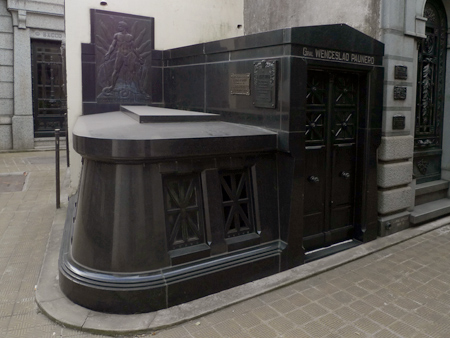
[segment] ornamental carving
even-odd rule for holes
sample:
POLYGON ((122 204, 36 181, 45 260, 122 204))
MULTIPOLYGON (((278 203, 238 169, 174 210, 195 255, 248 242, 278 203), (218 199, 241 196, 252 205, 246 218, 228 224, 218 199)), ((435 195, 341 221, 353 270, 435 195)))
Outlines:
POLYGON ((427 172, 429 164, 429 162, 423 159, 422 159, 417 163, 417 167, 419 171, 422 175, 425 175, 427 172))
POLYGON ((437 19, 438 15, 435 9, 428 3, 425 6, 424 13, 424 17, 428 19, 428 23, 429 22, 435 23, 437 19))

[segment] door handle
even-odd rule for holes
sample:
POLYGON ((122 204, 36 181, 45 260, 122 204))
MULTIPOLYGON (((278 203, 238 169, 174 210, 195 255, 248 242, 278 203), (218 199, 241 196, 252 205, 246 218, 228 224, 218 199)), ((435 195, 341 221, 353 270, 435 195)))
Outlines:
POLYGON ((345 179, 349 179, 350 177, 350 173, 345 171, 343 171, 340 173, 340 177, 344 178, 345 179))
POLYGON ((311 175, 311 176, 308 177, 308 181, 312 183, 318 183, 320 181, 318 177, 316 176, 311 175))

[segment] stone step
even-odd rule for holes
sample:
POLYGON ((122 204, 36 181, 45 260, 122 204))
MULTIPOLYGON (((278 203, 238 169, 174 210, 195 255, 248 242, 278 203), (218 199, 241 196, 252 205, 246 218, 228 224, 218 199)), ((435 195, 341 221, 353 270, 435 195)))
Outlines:
MULTIPOLYGON (((45 138, 35 138, 34 141, 34 149, 37 150, 50 150, 55 149, 55 138, 53 137, 47 137, 45 138)), ((66 142, 65 137, 61 137, 60 140, 60 149, 64 150, 66 147, 66 142)))
POLYGON ((433 220, 440 217, 450 214, 450 199, 448 198, 441 199, 416 206, 410 215, 410 224, 416 225, 433 220))
POLYGON ((450 182, 445 180, 438 180, 436 181, 428 182, 416 185, 415 192, 415 204, 416 206, 439 200, 444 199, 448 197, 448 193, 450 182))

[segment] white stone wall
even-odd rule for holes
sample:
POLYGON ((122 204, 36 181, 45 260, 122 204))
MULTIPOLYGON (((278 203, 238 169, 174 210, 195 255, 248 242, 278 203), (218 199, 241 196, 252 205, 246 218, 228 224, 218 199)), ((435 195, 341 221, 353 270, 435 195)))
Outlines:
MULTIPOLYGON (((69 132, 72 128, 77 118, 82 112, 81 44, 82 43, 90 43, 90 8, 151 17, 155 18, 155 49, 162 50, 210 41, 243 35, 243 0, 191 0, 187 1, 171 0, 137 0, 125 1, 109 0, 107 6, 101 6, 99 0, 70 0, 65 3, 66 16, 67 54, 67 81, 69 132)), ((80 157, 72 149, 71 154, 71 185, 74 191, 78 183, 81 166, 80 157)))
POLYGON ((13 33, 12 18, 6 7, 6 0, 0 0, 0 150, 12 149, 12 135, 11 124, 13 112, 13 73, 14 69, 13 62, 13 33))
POLYGON ((326 24, 345 23, 355 28, 372 37, 376 38, 380 38, 380 11, 381 1, 377 0, 300 0, 245 0, 245 34, 249 34, 283 28, 301 26, 322 25, 326 24))

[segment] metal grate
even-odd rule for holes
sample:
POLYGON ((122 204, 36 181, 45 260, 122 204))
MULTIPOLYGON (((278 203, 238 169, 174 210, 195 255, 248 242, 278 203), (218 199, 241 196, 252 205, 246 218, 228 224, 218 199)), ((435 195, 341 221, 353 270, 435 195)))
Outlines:
POLYGON ((16 173, 12 174, 0 175, 0 193, 9 192, 18 192, 23 191, 27 175, 27 174, 28 173, 25 172, 21 173, 16 173))

